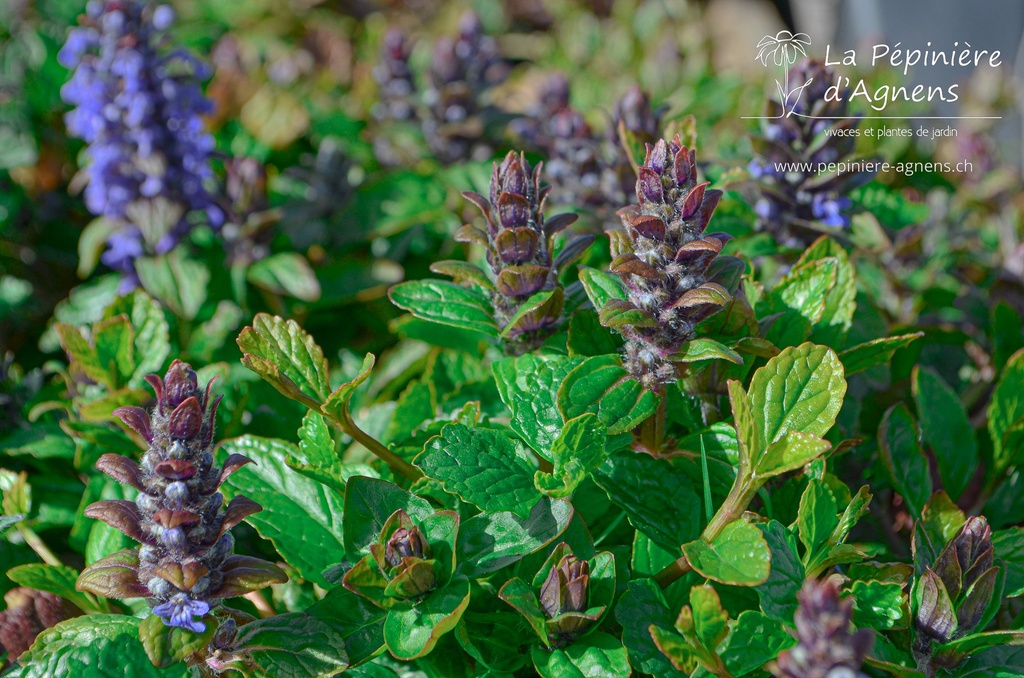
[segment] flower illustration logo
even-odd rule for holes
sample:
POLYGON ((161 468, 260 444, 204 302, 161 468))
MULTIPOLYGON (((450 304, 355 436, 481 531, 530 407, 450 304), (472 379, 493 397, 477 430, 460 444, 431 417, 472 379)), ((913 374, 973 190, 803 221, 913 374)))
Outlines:
POLYGON ((795 34, 787 30, 781 30, 775 36, 767 35, 757 45, 759 51, 754 60, 760 60, 764 66, 768 66, 770 59, 775 65, 783 67, 783 81, 776 80, 777 89, 783 112, 779 117, 787 117, 792 115, 802 92, 810 83, 811 79, 791 90, 789 84, 789 70, 800 55, 807 57, 805 47, 812 43, 809 35, 801 32, 795 34))

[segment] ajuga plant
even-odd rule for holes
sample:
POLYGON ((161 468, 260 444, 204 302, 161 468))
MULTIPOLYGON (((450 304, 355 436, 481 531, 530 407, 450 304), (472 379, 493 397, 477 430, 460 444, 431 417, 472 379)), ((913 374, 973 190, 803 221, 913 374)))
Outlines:
POLYGON ((626 299, 611 299, 599 310, 602 323, 621 333, 626 340, 624 363, 628 372, 648 390, 656 391, 679 377, 677 360, 680 349, 694 337, 697 324, 722 308, 731 298, 729 291, 716 280, 712 265, 728 238, 726 234, 705 232, 722 193, 708 188, 709 182, 697 183, 696 152, 685 147, 678 135, 671 141, 660 140, 653 146, 649 145, 635 185, 638 204, 620 209, 623 230, 612 232, 612 256, 611 271, 621 277, 626 289, 626 299))
POLYGON ((379 88, 379 97, 373 108, 373 115, 379 127, 374 143, 378 159, 386 165, 400 164, 409 153, 399 147, 402 139, 387 137, 388 127, 418 119, 427 145, 435 158, 446 165, 465 160, 485 160, 491 157, 494 148, 486 141, 497 136, 495 128, 502 127, 497 112, 486 99, 490 90, 504 81, 510 72, 509 65, 499 51, 495 39, 485 33, 479 16, 470 10, 462 16, 455 37, 442 36, 435 41, 428 71, 417 78, 410 66, 411 46, 405 35, 399 29, 392 29, 385 35, 374 76, 379 88))
MULTIPOLYGON (((471 224, 464 225, 454 237, 457 241, 481 245, 485 248, 488 272, 462 261, 443 261, 432 264, 431 269, 479 291, 487 297, 485 313, 502 340, 505 353, 519 355, 539 346, 561 327, 566 295, 558 276, 581 256, 594 239, 591 235, 572 236, 555 257, 555 235, 577 220, 575 214, 562 214, 546 220, 544 212, 549 188, 541 185, 542 164, 533 169, 522 153, 509 152, 501 162, 493 165, 489 198, 469 190, 462 195, 481 210, 484 228, 471 224)), ((454 309, 443 310, 425 295, 424 283, 405 283, 392 288, 391 298, 398 305, 423 318, 451 324, 456 320, 454 309)))
POLYGON ((782 101, 768 99, 761 134, 751 138, 756 157, 749 164, 749 173, 756 181, 760 195, 755 206, 758 228, 771 233, 783 246, 803 248, 824 233, 840 233, 849 227, 852 203, 849 192, 871 180, 875 172, 864 170, 862 160, 852 156, 857 136, 845 132, 858 128, 860 117, 848 117, 848 91, 842 90, 838 96, 825 98, 828 88, 839 86, 834 70, 819 60, 805 59, 798 64, 789 76, 789 81, 798 84, 782 101), (832 166, 827 172, 818 172, 820 162, 832 166))
POLYGON ((799 606, 795 614, 797 645, 780 654, 773 672, 777 678, 826 678, 841 676, 857 677, 873 642, 874 635, 871 629, 852 630, 851 625, 852 611, 855 601, 851 596, 841 600, 839 585, 833 576, 820 580, 806 580, 799 594, 799 606))
POLYGON ((97 561, 83 571, 76 584, 78 590, 115 598, 146 597, 155 615, 168 627, 179 627, 199 634, 207 630, 210 611, 215 611, 222 599, 242 595, 288 579, 276 565, 256 558, 233 554, 234 540, 230 530, 245 518, 262 510, 256 502, 238 494, 225 506, 220 486, 233 473, 251 461, 242 454, 230 455, 221 466, 214 463, 213 448, 215 417, 221 397, 211 397, 212 382, 201 388, 190 365, 174 360, 163 379, 153 374, 146 378, 156 393, 156 405, 150 413, 139 407, 122 407, 113 412, 149 445, 140 463, 118 454, 103 454, 96 465, 102 472, 139 492, 135 500, 103 500, 86 507, 85 515, 107 523, 142 545, 136 550, 124 550, 97 561))
POLYGON ((71 31, 59 57, 62 65, 76 70, 61 92, 65 101, 75 107, 66 117, 67 132, 87 142, 88 177, 84 200, 91 213, 102 218, 89 228, 107 236, 102 261, 125 275, 123 288, 130 289, 137 281, 134 262, 138 257, 169 252, 197 220, 220 226, 223 215, 210 199, 205 183, 213 176, 207 160, 215 142, 205 130, 202 116, 212 110, 197 84, 207 73, 202 62, 181 49, 172 48, 168 31, 174 22, 172 7, 135 0, 90 1, 81 26, 71 31))
POLYGON ((547 173, 552 185, 552 202, 589 209, 603 221, 614 217, 614 211, 632 201, 636 176, 635 162, 631 155, 632 149, 657 141, 665 108, 653 108, 649 96, 636 84, 614 103, 610 122, 603 134, 596 133, 585 120, 581 112, 571 106, 569 79, 563 74, 557 73, 548 77, 542 85, 537 102, 523 118, 512 121, 511 132, 529 148, 541 152, 548 158, 547 173))

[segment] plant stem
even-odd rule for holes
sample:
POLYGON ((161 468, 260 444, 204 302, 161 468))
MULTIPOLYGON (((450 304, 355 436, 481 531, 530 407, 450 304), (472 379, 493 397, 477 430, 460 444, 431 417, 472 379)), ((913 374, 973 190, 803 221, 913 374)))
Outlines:
MULTIPOLYGON (((721 533, 728 524, 741 517, 760 488, 762 484, 745 475, 738 475, 727 498, 720 506, 701 534, 700 539, 708 543, 713 542, 721 533)), ((663 589, 692 570, 692 567, 684 554, 656 574, 654 580, 663 589)))
POLYGON ((664 445, 667 413, 667 395, 665 385, 660 385, 655 393, 658 403, 655 413, 640 425, 640 443, 651 455, 658 456, 664 445))
POLYGON ((341 420, 330 419, 331 422, 366 448, 376 456, 386 463, 395 471, 413 481, 417 480, 424 475, 419 469, 397 455, 381 443, 363 431, 356 425, 346 407, 342 412, 341 420))
POLYGON ((27 544, 46 564, 59 567, 63 565, 59 558, 50 550, 34 530, 22 524, 18 524, 17 528, 27 544))

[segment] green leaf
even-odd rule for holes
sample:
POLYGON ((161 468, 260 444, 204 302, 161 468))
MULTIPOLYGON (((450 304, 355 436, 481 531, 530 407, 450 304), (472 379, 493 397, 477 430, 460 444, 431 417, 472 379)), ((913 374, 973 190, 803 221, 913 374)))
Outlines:
POLYGON ((808 484, 801 498, 798 515, 799 537, 806 549, 804 560, 805 564, 811 561, 819 548, 825 544, 839 523, 837 502, 831 491, 823 481, 811 479, 808 484))
POLYGON ((573 313, 569 321, 567 347, 571 356, 594 356, 618 353, 623 343, 619 335, 601 325, 598 314, 593 309, 583 308, 573 313))
POLYGON ((551 462, 551 448, 561 431, 563 424, 563 419, 557 408, 558 389, 567 375, 582 362, 582 357, 546 356, 527 354, 516 358, 506 358, 493 364, 492 369, 501 399, 512 412, 511 428, 540 455, 551 462))
POLYGON ((946 492, 938 491, 930 498, 922 511, 921 519, 914 524, 913 537, 914 560, 918 576, 922 573, 925 567, 933 563, 947 542, 953 537, 966 521, 965 513, 952 501, 946 492))
POLYGON ((968 485, 978 464, 977 447, 974 431, 959 398, 934 370, 915 367, 912 377, 912 390, 920 420, 923 437, 934 453, 943 484, 952 499, 956 500, 968 485))
POLYGON ((338 421, 344 421, 349 415, 350 402, 357 388, 365 382, 371 374, 377 358, 371 353, 367 353, 364 357, 363 362, 358 373, 349 381, 342 384, 329 395, 322 408, 323 412, 338 421))
POLYGON ((618 639, 604 632, 596 632, 588 635, 564 648, 548 651, 538 648, 532 650, 534 665, 541 678, 600 678, 608 676, 626 676, 631 674, 626 651, 618 639))
POLYGON ((98 362, 106 368, 111 376, 114 387, 119 388, 127 383, 135 368, 134 339, 134 331, 126 315, 117 315, 97 322, 91 327, 92 341, 95 348, 98 362))
POLYGON ((710 544, 701 539, 682 545, 683 551, 694 570, 705 577, 724 584, 746 586, 756 586, 765 582, 770 574, 770 551, 764 537, 756 526, 741 519, 730 522, 710 544))
POLYGON ((332 676, 345 670, 348 664, 343 635, 333 625, 304 612, 277 615, 240 626, 234 645, 238 648, 236 652, 244 655, 255 666, 258 675, 273 676, 277 678, 305 678, 315 676, 332 676))
POLYGON ((37 563, 18 566, 7 571, 7 577, 18 585, 52 593, 64 598, 85 612, 91 612, 97 610, 97 603, 88 595, 76 590, 75 584, 79 574, 75 569, 63 565, 57 566, 37 563))
POLYGON ((797 347, 787 348, 754 373, 749 392, 755 422, 766 444, 770 445, 792 430, 822 438, 831 428, 841 407, 846 388, 842 365, 834 352, 826 347, 805 343, 797 347))
POLYGON ((992 533, 992 541, 996 558, 1001 561, 1006 574, 1004 594, 1007 597, 1015 597, 1024 594, 1024 528, 1014 527, 992 533))
POLYGON ((791 430, 769 446, 767 451, 758 461, 755 469, 756 475, 764 478, 782 474, 802 467, 821 455, 831 447, 830 443, 818 437, 795 430, 791 430))
POLYGON ((926 503, 932 495, 932 481, 927 459, 918 441, 917 427, 911 414, 904 405, 900 404, 891 408, 886 412, 880 425, 878 435, 880 456, 893 484, 894 489, 904 498, 911 516, 916 519, 920 517, 926 503))
POLYGON ((1019 464, 1024 454, 1024 438, 1017 436, 1017 444, 1013 446, 1007 445, 1007 435, 1019 420, 1024 419, 1024 348, 1011 356, 993 393, 988 412, 988 426, 993 445, 993 458, 996 474, 1000 474, 1012 465, 1019 464))
POLYGON ((295 321, 260 313, 255 316, 252 326, 244 328, 236 341, 243 353, 242 363, 267 381, 285 396, 302 402, 312 409, 318 409, 330 392, 328 365, 321 349, 309 334, 304 331, 295 321))
POLYGON ((760 612, 748 610, 740 614, 723 646, 719 647, 719 654, 729 673, 737 678, 751 673, 762 667, 768 662, 777 657, 779 653, 795 645, 797 640, 789 635, 781 623, 770 619, 760 612))
POLYGON ((579 279, 595 310, 600 311, 610 299, 627 300, 626 292, 621 280, 618 276, 591 267, 581 266, 579 270, 579 279))
POLYGON ((290 296, 303 301, 312 302, 320 299, 321 289, 316 276, 305 257, 295 252, 282 252, 256 262, 247 269, 247 278, 250 283, 274 294, 290 296))
POLYGON ((665 678, 687 675, 676 670, 655 645, 649 630, 650 625, 665 628, 671 628, 675 620, 675 614, 670 610, 661 590, 651 579, 633 579, 628 585, 615 607, 615 619, 622 627, 622 641, 627 650, 630 662, 637 671, 665 678))
POLYGON ((536 292, 520 304, 514 315, 509 319, 501 330, 500 335, 503 339, 512 338, 534 326, 537 319, 558 319, 561 315, 565 302, 564 291, 560 286, 553 289, 536 292))
POLYGON ((458 571, 470 577, 475 577, 495 571, 515 562, 549 544, 566 530, 574 515, 572 504, 566 501, 543 498, 533 506, 528 517, 524 520, 510 511, 480 514, 462 522, 458 537, 458 571))
POLYGON ((207 297, 207 292, 210 279, 210 271, 202 263, 188 259, 183 248, 176 248, 165 255, 154 257, 142 257, 135 259, 135 268, 142 285, 149 294, 156 298, 176 315, 186 320, 193 320, 207 297))
POLYGON ((887 630, 906 627, 908 621, 904 616, 905 610, 903 588, 900 584, 875 581, 854 581, 850 588, 854 601, 852 622, 859 628, 873 628, 879 630, 887 630))
POLYGON ((331 467, 339 464, 339 460, 334 450, 334 440, 325 420, 324 417, 310 409, 303 418, 302 424, 298 431, 300 458, 305 462, 314 466, 331 467))
POLYGON ((162 669, 190 659, 196 652, 204 649, 212 641, 217 625, 208 618, 203 632, 198 633, 178 627, 168 627, 160 617, 152 614, 142 620, 139 626, 139 638, 152 664, 162 669))
POLYGON ((396 608, 390 611, 384 625, 384 635, 388 648, 397 659, 407 661, 430 653, 441 636, 454 629, 469 603, 470 595, 470 581, 463 576, 456 576, 446 587, 430 593, 424 601, 403 610, 396 608))
POLYGON ((328 592, 325 597, 308 608, 306 613, 329 624, 342 636, 351 667, 369 660, 384 649, 383 626, 387 612, 373 604, 365 598, 341 586, 337 586, 328 592))
POLYGON ((169 326, 163 311, 154 299, 141 290, 135 290, 129 295, 120 297, 104 311, 105 317, 110 318, 122 314, 128 317, 134 332, 134 364, 128 384, 133 387, 142 387, 145 375, 161 371, 170 353, 169 326))
POLYGON ((535 484, 538 490, 552 497, 566 497, 571 495, 582 481, 607 458, 605 427, 599 421, 596 415, 588 413, 567 421, 560 435, 553 445, 551 452, 554 464, 552 474, 541 471, 535 472, 535 484))
POLYGON ((566 376, 558 392, 558 409, 567 421, 588 412, 594 412, 607 428, 608 436, 630 431, 654 413, 657 405, 657 400, 654 393, 643 388, 636 380, 631 378, 622 366, 618 356, 610 355, 587 358, 566 376))
POLYGON ((681 349, 669 358, 674 362, 688 363, 707 360, 720 359, 736 364, 742 365, 744 361, 741 355, 734 350, 718 342, 708 338, 696 338, 685 343, 681 349))
MULTIPOLYGON (((427 501, 387 481, 360 476, 353 476, 348 481, 345 496, 344 554, 353 563, 369 553, 369 545, 375 542, 388 518, 397 510, 402 509, 416 521, 424 520, 433 514, 434 510, 427 501)), ((333 563, 341 559, 335 553, 333 563)))
POLYGON ((771 551, 771 566, 768 580, 756 587, 761 603, 761 609, 768 618, 790 624, 798 605, 797 595, 801 588, 805 578, 805 572, 796 550, 796 546, 784 525, 775 520, 771 520, 766 524, 758 524, 771 551))
POLYGON ((594 479, 613 502, 623 508, 631 524, 667 551, 676 552, 680 545, 696 538, 700 532, 701 501, 688 476, 678 471, 669 460, 656 458, 646 454, 623 450, 606 461, 596 472, 594 479))
POLYGON ((329 566, 338 562, 345 550, 342 541, 342 498, 326 487, 295 472, 286 465, 285 459, 298 453, 296 446, 283 441, 247 435, 222 443, 222 454, 243 454, 256 462, 243 467, 231 475, 222 487, 229 498, 241 493, 263 506, 264 510, 245 519, 266 539, 270 539, 283 559, 298 571, 303 578, 323 586, 329 585, 321 573, 329 566))
POLYGON ((695 637, 704 648, 714 650, 728 633, 728 614, 723 608, 717 591, 709 584, 691 588, 689 598, 695 637))
POLYGON ((430 280, 403 282, 391 288, 389 295, 392 302, 420 319, 468 330, 479 332, 493 338, 498 338, 499 332, 493 318, 493 309, 485 293, 475 288, 468 288, 448 281, 430 280))
POLYGON ((924 336, 923 332, 913 333, 876 339, 848 348, 840 353, 839 357, 844 367, 846 376, 858 373, 875 366, 889 362, 896 351, 905 347, 914 341, 924 336))
POLYGON ((121 615, 88 615, 67 620, 41 633, 31 648, 18 659, 23 668, 19 678, 51 678, 55 676, 88 676, 92 678, 119 678, 125 676, 129 666, 132 678, 183 678, 189 669, 182 663, 164 670, 152 665, 138 637, 140 619, 121 615))
POLYGON ((490 429, 470 428, 461 424, 450 424, 442 429, 441 434, 432 438, 414 462, 427 476, 441 481, 446 490, 487 511, 512 511, 524 519, 541 495, 534 486, 533 477, 535 467, 524 445, 501 432, 490 429))
POLYGON ((117 380, 116 373, 111 373, 110 365, 102 363, 94 347, 93 347, 78 328, 64 323, 55 323, 55 330, 60 340, 60 344, 71 360, 74 365, 81 369, 86 376, 110 389, 117 389, 117 380))

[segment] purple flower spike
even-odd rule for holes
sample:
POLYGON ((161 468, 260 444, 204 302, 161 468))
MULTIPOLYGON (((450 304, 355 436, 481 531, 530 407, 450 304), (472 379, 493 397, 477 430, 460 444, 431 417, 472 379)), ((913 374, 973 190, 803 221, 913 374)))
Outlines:
POLYGON ((206 624, 192 618, 197 617, 201 618, 209 612, 210 606, 207 602, 200 600, 194 600, 183 594, 178 594, 166 602, 153 608, 154 614, 159 615, 167 626, 184 628, 196 633, 205 632, 206 624))
MULTIPOLYGON (((97 216, 113 220, 121 226, 110 237, 101 261, 124 274, 127 283, 134 279, 134 261, 137 257, 169 251, 191 228, 189 214, 215 208, 203 184, 213 177, 208 160, 214 144, 201 119, 212 107, 199 88, 198 81, 206 77, 206 66, 182 50, 166 50, 166 31, 174 22, 174 11, 167 5, 156 6, 139 0, 108 0, 91 3, 80 27, 71 30, 57 61, 75 72, 61 92, 63 100, 75 108, 65 116, 68 132, 88 143, 89 181, 84 193, 87 208, 97 216)), ((219 210, 207 221, 217 228, 219 210)))

